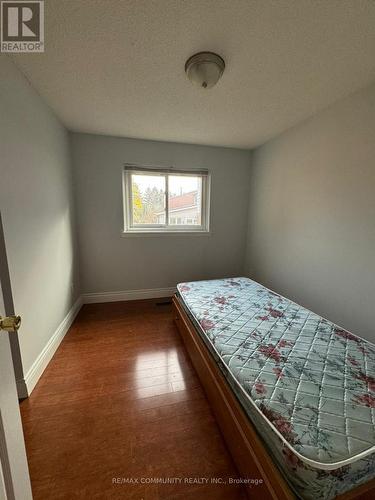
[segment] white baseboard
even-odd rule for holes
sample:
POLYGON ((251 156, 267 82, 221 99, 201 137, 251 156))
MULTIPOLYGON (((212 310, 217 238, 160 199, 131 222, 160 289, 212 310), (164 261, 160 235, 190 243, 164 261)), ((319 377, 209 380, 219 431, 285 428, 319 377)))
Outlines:
POLYGON ((176 291, 175 287, 168 288, 144 289, 112 292, 90 293, 81 295, 58 327, 48 342, 25 376, 23 380, 17 380, 17 386, 18 394, 20 398, 29 396, 35 387, 38 381, 60 344, 73 322, 80 309, 83 304, 99 303, 123 301, 169 297, 173 296, 176 291))
POLYGON ((27 373, 23 381, 17 381, 17 387, 21 394, 26 392, 25 397, 31 393, 38 381, 60 344, 72 324, 82 305, 82 297, 80 296, 70 310, 58 327, 27 373))
POLYGON ((171 287, 167 288, 147 289, 132 290, 112 292, 92 293, 82 294, 83 304, 99 303, 112 302, 123 301, 158 298, 165 297, 171 297, 176 291, 176 287, 171 287))

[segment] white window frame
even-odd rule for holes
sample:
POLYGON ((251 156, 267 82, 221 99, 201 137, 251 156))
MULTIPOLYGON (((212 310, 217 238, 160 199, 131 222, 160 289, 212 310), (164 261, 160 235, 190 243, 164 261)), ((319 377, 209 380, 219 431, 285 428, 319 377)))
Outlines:
POLYGON ((209 234, 210 212, 210 175, 208 170, 181 170, 173 168, 168 168, 149 166, 142 166, 130 164, 125 164, 123 171, 123 197, 124 219, 124 227, 123 234, 126 235, 158 234, 163 233, 167 234, 176 233, 192 233, 209 234), (166 220, 165 224, 140 224, 138 225, 133 223, 132 197, 132 175, 159 175, 165 177, 165 206, 166 220), (201 178, 201 225, 169 225, 168 197, 168 175, 179 176, 193 176, 201 178))

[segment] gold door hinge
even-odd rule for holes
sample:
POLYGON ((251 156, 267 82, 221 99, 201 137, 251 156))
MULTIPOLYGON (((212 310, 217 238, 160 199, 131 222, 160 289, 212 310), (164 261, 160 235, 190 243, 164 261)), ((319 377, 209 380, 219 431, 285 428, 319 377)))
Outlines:
POLYGON ((22 317, 18 316, 0 317, 0 330, 4 330, 10 332, 16 332, 19 328, 21 324, 21 318, 22 317))

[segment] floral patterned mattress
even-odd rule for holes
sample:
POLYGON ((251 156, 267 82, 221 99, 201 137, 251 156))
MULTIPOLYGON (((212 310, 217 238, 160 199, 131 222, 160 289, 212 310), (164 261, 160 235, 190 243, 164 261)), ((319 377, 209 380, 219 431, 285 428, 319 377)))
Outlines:
POLYGON ((330 499, 375 477, 375 346, 291 301, 247 278, 226 279, 181 283, 177 288, 184 306, 238 398, 297 496, 308 499, 330 499))

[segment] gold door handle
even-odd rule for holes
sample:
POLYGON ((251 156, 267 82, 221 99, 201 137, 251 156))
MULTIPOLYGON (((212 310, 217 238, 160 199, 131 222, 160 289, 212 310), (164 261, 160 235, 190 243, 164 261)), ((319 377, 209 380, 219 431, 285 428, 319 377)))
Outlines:
POLYGON ((4 330, 10 332, 16 332, 19 328, 21 324, 21 318, 22 317, 18 316, 0 317, 0 330, 4 330))

